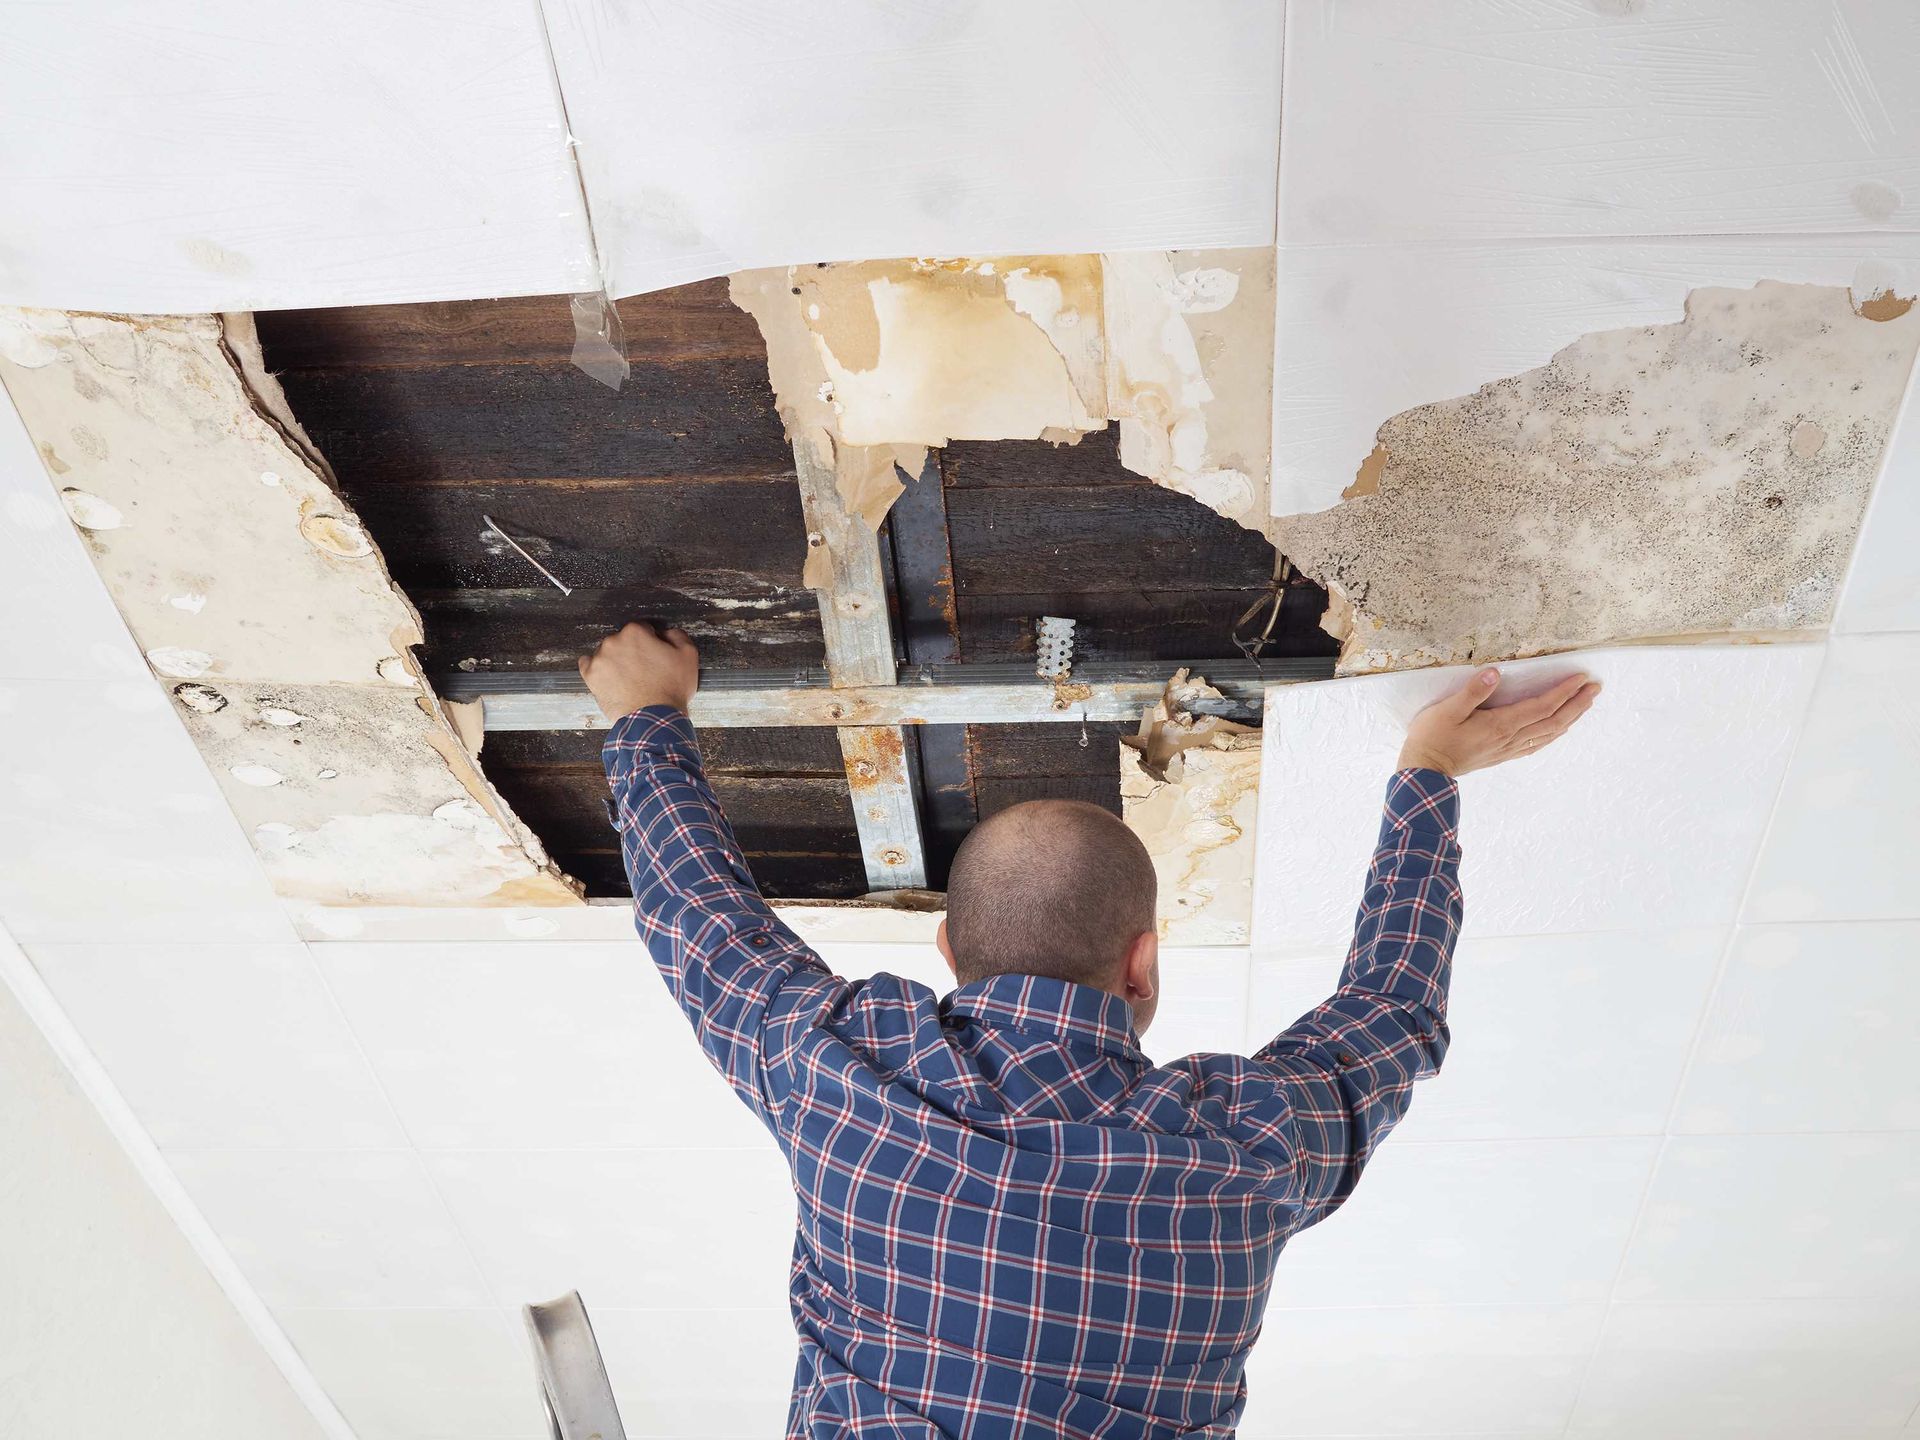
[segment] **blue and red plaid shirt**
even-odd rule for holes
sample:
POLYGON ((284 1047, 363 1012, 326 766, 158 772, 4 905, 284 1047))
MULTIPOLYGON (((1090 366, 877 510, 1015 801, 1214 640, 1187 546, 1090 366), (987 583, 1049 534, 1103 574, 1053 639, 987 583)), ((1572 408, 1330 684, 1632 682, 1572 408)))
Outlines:
POLYGON ((859 983, 838 977, 770 911, 704 776, 692 726, 680 711, 653 706, 618 721, 603 748, 641 933, 710 1060, 770 1130, 788 1157, 799 1206, 789 1288, 799 1350, 788 1437, 1083 1437, 1095 1440, 1231 1437, 1245 1401, 1244 1373, 1284 1242, 1343 1203, 1371 1154, 1404 1113, 1413 1081, 1436 1072, 1445 1050, 1448 968, 1461 913, 1456 785, 1435 771, 1395 774, 1351 949, 1335 994, 1250 1057, 1210 1053, 1155 1066, 1141 1051, 1125 1000, 1090 986, 1012 974, 962 986, 946 997, 887 973, 859 983))

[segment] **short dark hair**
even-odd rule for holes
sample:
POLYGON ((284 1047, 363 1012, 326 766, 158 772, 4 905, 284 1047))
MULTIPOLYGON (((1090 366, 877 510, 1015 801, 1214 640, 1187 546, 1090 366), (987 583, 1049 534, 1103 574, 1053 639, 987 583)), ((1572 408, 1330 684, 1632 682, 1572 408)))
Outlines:
POLYGON ((1116 815, 1094 804, 1063 800, 1038 800, 1011 806, 978 825, 960 846, 950 871, 946 918, 948 943, 954 954, 957 981, 963 984, 998 974, 1028 974, 1107 986, 1133 940, 1155 926, 1156 879, 1150 856, 1139 838, 1116 815))

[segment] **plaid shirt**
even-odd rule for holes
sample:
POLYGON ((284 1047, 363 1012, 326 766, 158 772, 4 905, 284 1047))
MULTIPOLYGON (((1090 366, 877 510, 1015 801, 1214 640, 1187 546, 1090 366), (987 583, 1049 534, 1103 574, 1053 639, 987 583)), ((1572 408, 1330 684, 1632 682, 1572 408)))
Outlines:
POLYGON ((799 1206, 789 1291, 800 1346, 788 1437, 1084 1437, 1089 1440, 1231 1437, 1244 1403, 1243 1365, 1259 1332, 1276 1260, 1286 1240, 1345 1201, 1372 1152, 1404 1113, 1413 1081, 1436 1071, 1448 1042, 1444 1018, 1450 956, 1461 914, 1456 785, 1432 770, 1397 773, 1338 991, 1251 1057, 1200 1054, 1157 1067, 1141 1051, 1122 998, 1058 979, 1006 975, 962 986, 945 998, 891 974, 856 983, 838 977, 769 910, 703 774, 693 729, 681 712, 654 706, 617 722, 603 748, 641 933, 709 1059, 767 1126, 788 1157, 799 1206))

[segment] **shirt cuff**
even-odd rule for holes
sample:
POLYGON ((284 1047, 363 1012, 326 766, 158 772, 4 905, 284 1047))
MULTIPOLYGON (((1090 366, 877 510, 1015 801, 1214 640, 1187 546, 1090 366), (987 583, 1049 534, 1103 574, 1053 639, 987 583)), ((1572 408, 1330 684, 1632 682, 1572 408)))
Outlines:
POLYGON ((1423 768, 1399 770, 1389 782, 1386 803, 1387 819, 1391 824, 1408 829, 1432 832, 1450 837, 1457 834, 1459 819, 1459 794, 1457 781, 1441 772, 1423 768))
POLYGON ((690 720, 684 711, 668 705, 652 705, 623 716, 611 726, 603 743, 602 758, 607 773, 611 779, 629 767, 640 752, 664 753, 677 744, 697 757, 697 740, 690 720))

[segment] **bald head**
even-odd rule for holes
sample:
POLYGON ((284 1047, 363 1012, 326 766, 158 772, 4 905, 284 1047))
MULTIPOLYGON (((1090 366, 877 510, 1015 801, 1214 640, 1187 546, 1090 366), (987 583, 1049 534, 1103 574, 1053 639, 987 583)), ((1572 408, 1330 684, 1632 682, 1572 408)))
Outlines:
POLYGON ((1003 973, 1039 975, 1104 987, 1110 986, 1137 936, 1154 931, 1156 881, 1145 845, 1116 816, 1097 806, 1076 801, 1042 800, 1012 806, 976 826, 960 847, 949 874, 946 926, 957 978, 961 984, 1003 973))

